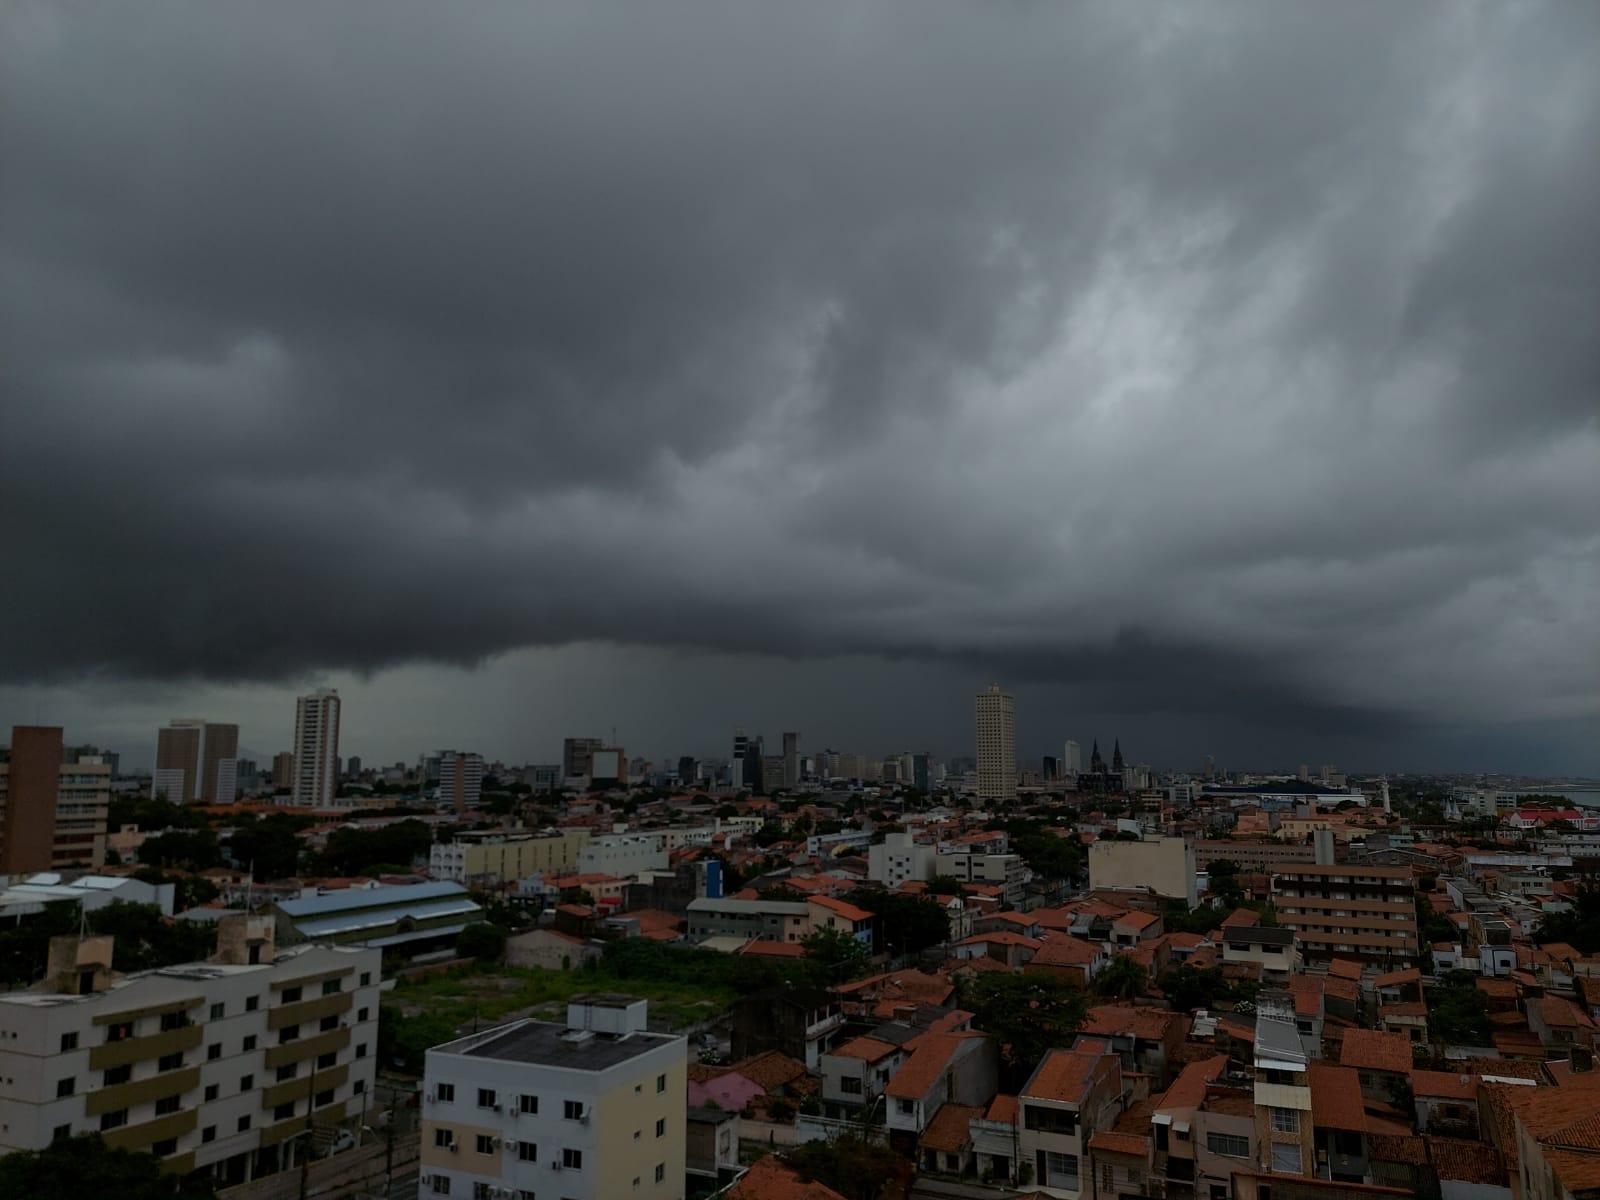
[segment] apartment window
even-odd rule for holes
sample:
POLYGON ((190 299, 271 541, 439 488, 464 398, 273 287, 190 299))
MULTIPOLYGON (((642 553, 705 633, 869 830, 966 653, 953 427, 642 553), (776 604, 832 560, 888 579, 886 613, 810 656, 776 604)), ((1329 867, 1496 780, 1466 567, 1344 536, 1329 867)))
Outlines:
POLYGON ((60 1043, 60 1051, 64 1053, 76 1050, 79 1044, 79 1034, 75 1031, 61 1034, 60 1043))
POLYGON ((518 1144, 518 1156, 520 1161, 527 1162, 537 1162, 537 1143, 523 1141, 518 1144))
POLYGON ((183 1068, 184 1062, 182 1052, 161 1056, 158 1060, 158 1072, 166 1072, 183 1068))
POLYGON ((1295 1109, 1276 1107, 1270 1107, 1270 1113, 1271 1127, 1274 1132, 1287 1133, 1299 1133, 1299 1113, 1295 1109))
POLYGON ((1049 1151, 1038 1151, 1040 1182, 1047 1186, 1064 1186, 1073 1190, 1077 1189, 1079 1166, 1079 1159, 1077 1155, 1060 1153, 1049 1151))
POLYGON ((481 1155, 491 1155, 494 1150, 494 1141, 493 1137, 489 1135, 480 1134, 476 1136, 475 1145, 476 1152, 481 1155))
POLYGON ((219 1002, 211 1005, 209 1011, 209 1020, 219 1020, 223 1018, 225 1014, 225 1003, 219 1002))
POLYGON ((238 1132, 244 1132, 249 1130, 251 1126, 251 1118, 248 1114, 238 1118, 236 1127, 238 1132))
POLYGON ((251 996, 246 998, 245 1007, 247 1011, 256 1011, 259 1006, 259 996, 251 996))
POLYGON ((102 1114, 100 1120, 100 1131, 105 1131, 121 1127, 128 1123, 128 1110, 124 1108, 102 1114))
POLYGON ((212 1043, 207 1048, 207 1061, 214 1061, 220 1059, 222 1055, 222 1047, 221 1043, 212 1043))
POLYGON ((897 1099, 897 1111, 903 1115, 909 1115, 914 1113, 916 1109, 915 1101, 907 1099, 897 1099))
POLYGON ((215 1140, 216 1136, 216 1126, 208 1126, 203 1128, 201 1139, 203 1144, 209 1143, 215 1140))
POLYGON ((366 1022, 369 1018, 369 1009, 365 1007, 358 1009, 356 1018, 358 1022, 366 1022))
POLYGON ((317 1070, 325 1070, 333 1068, 337 1062, 337 1051, 330 1051, 317 1057, 317 1070))
POLYGON ((1207 1149, 1212 1153, 1225 1156, 1238 1157, 1249 1157, 1249 1143, 1247 1137, 1216 1133, 1207 1133, 1207 1149))
POLYGON ((497 1096, 495 1091, 491 1089, 480 1088, 477 1092, 477 1105, 481 1108, 495 1108, 497 1101, 497 1096))
POLYGON ((52 1134, 52 1140, 57 1141, 70 1139, 72 1135, 72 1125, 70 1123, 61 1125, 55 1127, 52 1134))
POLYGON ((435 1195, 446 1196, 450 1194, 451 1182, 450 1177, 436 1174, 432 1178, 432 1190, 435 1195))
POLYGON ((570 1148, 562 1148, 562 1164, 564 1168, 573 1169, 582 1169, 582 1151, 570 1148))
POLYGON ((162 1014, 160 1018, 160 1028, 163 1033, 187 1027, 190 1023, 185 1012, 180 1011, 162 1014))
POLYGON ((363 972, 360 977, 360 986, 363 987, 369 986, 371 982, 371 972, 363 972))
POLYGON ((208 1104, 215 1100, 220 1093, 222 1089, 212 1082, 206 1085, 206 1097, 205 1102, 208 1104))
POLYGON ((339 1027, 339 1017, 336 1015, 330 1015, 321 1019, 319 1026, 320 1032, 325 1032, 333 1030, 339 1027))
POLYGON ((366 1043, 358 1043, 355 1048, 354 1057, 359 1059, 366 1057, 368 1051, 368 1047, 366 1043))
POLYGON ((253 1089, 254 1079, 253 1074, 248 1074, 241 1077, 239 1088, 240 1092, 246 1092, 253 1089))
POLYGON ((538 1114, 538 1099, 537 1095, 529 1094, 521 1094, 519 1097, 519 1112, 526 1114, 538 1114))
POLYGON ((294 1116, 295 1105, 295 1101, 289 1101, 275 1106, 273 1114, 275 1122, 289 1119, 294 1116))
POLYGON ((840 1088, 843 1093, 850 1094, 861 1094, 863 1090, 863 1083, 861 1079, 849 1076, 841 1077, 840 1084, 840 1088))
POLYGON ((158 1158, 170 1156, 177 1152, 177 1138, 169 1138, 153 1143, 150 1148, 150 1153, 158 1158))
POLYGON ((57 1098, 61 1098, 68 1097, 74 1094, 75 1088, 75 1077, 68 1077, 58 1081, 56 1094, 57 1098))
POLYGON ((663 1118, 656 1121, 655 1131, 655 1135, 658 1139, 664 1137, 666 1132, 666 1120, 663 1118))
POLYGON ((454 1085, 449 1083, 439 1083, 436 1088, 437 1100, 444 1102, 453 1102, 455 1097, 455 1092, 454 1085))
POLYGON ((133 1022, 117 1022, 108 1025, 105 1041, 109 1043, 114 1043, 130 1039, 133 1035, 133 1022))
POLYGON ((447 1128, 435 1128, 435 1147, 448 1149, 454 1146, 455 1142, 454 1130, 447 1128))
POLYGON ((248 1035, 243 1039, 242 1046, 242 1051, 247 1053, 255 1050, 257 1046, 257 1035, 248 1035))
POLYGON ((1035 1131, 1071 1135, 1077 1133, 1078 1123, 1077 1114, 1066 1110, 1030 1104, 1024 1106, 1024 1128, 1035 1131))
POLYGON ((155 1105, 155 1115, 168 1115, 180 1110, 180 1094, 174 1094, 158 1100, 155 1105))
POLYGON ((299 1063, 291 1063, 276 1069, 276 1081, 281 1082, 295 1078, 298 1073, 299 1063))
POLYGON ((279 1038, 279 1044, 285 1044, 299 1039, 300 1033, 300 1028, 298 1024, 285 1027, 280 1033, 279 1038))
POLYGON ((302 988, 298 986, 283 989, 281 1000, 282 1004, 292 1004, 300 1001, 302 997, 302 988))
POLYGON ((493 1186, 486 1182, 479 1181, 473 1183, 473 1200, 494 1200, 494 1191, 493 1186))
POLYGON ((654 1174, 655 1182, 660 1183, 665 1180, 665 1163, 656 1165, 654 1174))
POLYGON ((321 991, 324 996, 341 992, 341 980, 336 978, 324 981, 321 986, 321 991))
POLYGON ((579 1120, 583 1117, 584 1107, 581 1101, 567 1100, 563 1104, 563 1117, 567 1120, 579 1120))
POLYGON ((656 1080, 656 1090, 657 1094, 666 1092, 667 1078, 666 1074, 659 1074, 656 1080))
POLYGON ((1296 1174, 1301 1173, 1301 1152, 1299 1144, 1287 1143, 1275 1143, 1272 1147, 1272 1168, 1274 1172, 1296 1174))

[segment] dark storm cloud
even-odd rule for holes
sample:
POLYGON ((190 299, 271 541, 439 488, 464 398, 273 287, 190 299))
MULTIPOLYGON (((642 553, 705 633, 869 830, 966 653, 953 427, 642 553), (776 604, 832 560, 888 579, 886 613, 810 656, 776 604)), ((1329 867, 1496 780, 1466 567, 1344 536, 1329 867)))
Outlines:
POLYGON ((15 683, 78 676, 263 680, 424 660, 469 663, 514 647, 600 640, 714 651, 878 654, 961 664, 1074 686, 1123 711, 1209 711, 1363 731, 1414 712, 1480 721, 1596 713, 1600 217, 1600 83, 1591 67, 1600 14, 1592 5, 669 5, 601 5, 35 6, 8 19, 0 52, 0 502, 12 521, 0 678, 15 683))

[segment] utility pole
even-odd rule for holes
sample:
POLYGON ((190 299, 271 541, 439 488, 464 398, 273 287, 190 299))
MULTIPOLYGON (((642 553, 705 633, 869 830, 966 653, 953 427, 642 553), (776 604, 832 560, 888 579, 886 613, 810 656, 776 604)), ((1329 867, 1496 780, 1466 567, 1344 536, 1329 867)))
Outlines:
POLYGON ((312 1056, 307 1099, 305 1142, 302 1152, 302 1158, 299 1196, 299 1200, 307 1200, 309 1188, 309 1173, 311 1153, 315 1138, 313 1113, 316 1093, 315 1087, 316 1058, 312 1056))

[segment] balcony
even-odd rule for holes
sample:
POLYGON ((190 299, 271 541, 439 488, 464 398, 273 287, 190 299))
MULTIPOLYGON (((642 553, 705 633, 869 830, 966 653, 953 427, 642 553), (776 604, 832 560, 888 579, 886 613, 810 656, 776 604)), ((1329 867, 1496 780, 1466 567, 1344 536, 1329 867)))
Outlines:
MULTIPOLYGON (((259 1144, 262 1148, 277 1144, 307 1129, 307 1118, 303 1115, 299 1115, 261 1128, 259 1144)), ((345 1117, 345 1102, 339 1102, 317 1110, 312 1118, 311 1127, 321 1133, 336 1127, 345 1117)))
POLYGON ((325 1017, 349 1012, 353 1005, 353 994, 349 992, 338 992, 271 1008, 267 1014, 267 1028, 274 1032, 290 1026, 319 1021, 325 1017))
POLYGON ((342 1050, 350 1044, 351 1035, 349 1028, 342 1028, 270 1047, 264 1053, 264 1064, 267 1069, 275 1070, 279 1067, 317 1057, 325 1053, 342 1050))
POLYGON ((320 1092, 343 1085, 348 1080, 349 1068, 348 1063, 312 1073, 307 1072, 299 1077, 266 1087, 262 1089, 262 1108, 273 1109, 279 1104, 309 1098, 314 1090, 320 1092))
POLYGON ((137 1151, 147 1150, 155 1142, 178 1137, 195 1129, 198 1122, 198 1109, 191 1108, 134 1126, 126 1126, 101 1134, 107 1146, 137 1151))
POLYGON ((163 1057, 169 1054, 194 1050, 203 1042, 203 1028, 197 1024, 141 1037, 132 1037, 91 1047, 89 1054, 89 1068, 97 1071, 163 1057))
POLYGON ((121 1109, 129 1109, 142 1104, 151 1104, 166 1097, 191 1091, 200 1085, 200 1071, 199 1067, 189 1067, 91 1091, 85 1098, 85 1114, 92 1117, 121 1109))

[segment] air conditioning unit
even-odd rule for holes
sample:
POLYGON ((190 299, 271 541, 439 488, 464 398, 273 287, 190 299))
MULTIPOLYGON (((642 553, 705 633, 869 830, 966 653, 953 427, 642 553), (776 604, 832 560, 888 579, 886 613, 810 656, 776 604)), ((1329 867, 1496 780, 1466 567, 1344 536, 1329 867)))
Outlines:
POLYGON ((438 1098, 436 1090, 429 1090, 426 1095, 426 1100, 429 1102, 436 1102, 438 1098))
POLYGON ((455 1141, 451 1141, 447 1148, 450 1153, 459 1153, 460 1147, 460 1143, 455 1141))
POLYGON ((503 1146, 503 1141, 501 1137, 496 1136, 491 1138, 491 1146, 495 1149, 499 1149, 503 1146))
POLYGON ((581 1123, 585 1124, 589 1123, 591 1116, 591 1108, 586 1106, 582 1109, 578 1115, 577 1120, 581 1123))
POLYGON ((558 1158, 552 1158, 549 1163, 550 1170, 559 1172, 563 1169, 561 1160, 558 1158))

